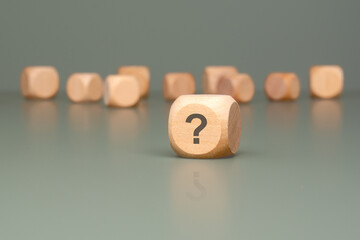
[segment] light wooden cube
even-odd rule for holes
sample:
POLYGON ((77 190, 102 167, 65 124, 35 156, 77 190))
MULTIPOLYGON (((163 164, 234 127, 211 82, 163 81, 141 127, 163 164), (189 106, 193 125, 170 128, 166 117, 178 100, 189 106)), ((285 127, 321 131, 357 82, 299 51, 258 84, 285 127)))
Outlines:
POLYGON ((191 73, 169 73, 165 75, 163 82, 163 95, 166 100, 172 101, 179 97, 179 96, 187 94, 194 94, 196 89, 195 79, 191 73))
POLYGON ((139 102, 140 98, 140 88, 138 80, 134 76, 128 75, 110 75, 105 79, 104 96, 104 102, 106 106, 113 107, 130 107, 135 106, 139 102))
POLYGON ((240 109, 238 104, 231 96, 225 95, 182 95, 174 101, 170 109, 168 127, 170 145, 177 154, 184 157, 193 158, 217 158, 229 156, 236 153, 240 143, 241 125, 240 109))
POLYGON ((70 100, 74 102, 89 102, 98 101, 102 97, 103 91, 103 84, 102 79, 99 74, 95 73, 74 73, 68 79, 66 88, 67 94, 70 100))
POLYGON ((299 79, 295 73, 285 73, 277 72, 275 73, 270 73, 267 77, 265 81, 265 92, 267 96, 270 100, 279 101, 294 100, 298 98, 300 94, 300 83, 299 79))
POLYGON ((202 84, 203 92, 207 94, 216 94, 217 92, 217 85, 219 80, 223 77, 227 76, 236 75, 238 72, 235 66, 209 66, 204 69, 202 77, 202 84))
POLYGON ((49 66, 31 66, 23 69, 21 75, 20 84, 22 93, 25 98, 44 99, 48 99, 54 97, 57 93, 59 89, 59 75, 55 67, 49 66))
POLYGON ((236 75, 228 76, 223 77, 219 80, 217 88, 217 92, 220 94, 224 94, 232 96, 237 102, 240 102, 245 103, 251 101, 254 95, 255 91, 255 86, 253 81, 251 77, 247 74, 238 74, 236 75))
POLYGON ((140 93, 141 97, 146 97, 149 95, 150 79, 150 71, 148 67, 146 66, 120 66, 118 69, 118 74, 123 75, 131 75, 135 77, 139 82, 140 88, 140 93))
POLYGON ((325 66, 314 66, 310 68, 310 91, 311 95, 315 97, 327 99, 336 97, 340 96, 343 90, 344 82, 344 76, 343 69, 339 66, 323 65, 325 66))

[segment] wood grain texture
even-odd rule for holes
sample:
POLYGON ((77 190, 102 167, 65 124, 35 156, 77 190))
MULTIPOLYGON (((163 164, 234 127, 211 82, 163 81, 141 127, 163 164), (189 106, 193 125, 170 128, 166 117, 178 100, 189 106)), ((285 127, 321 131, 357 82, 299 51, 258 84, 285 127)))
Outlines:
POLYGON ((255 86, 253 81, 251 77, 247 74, 236 74, 238 75, 226 76, 221 78, 218 83, 217 88, 217 92, 220 94, 224 94, 232 96, 237 102, 245 103, 251 101, 255 93, 255 86))
POLYGON ((128 75, 110 75, 105 79, 104 96, 104 102, 106 106, 113 107, 130 107, 135 106, 139 102, 140 98, 140 88, 138 80, 134 76, 128 75))
POLYGON ((118 69, 118 74, 123 75, 131 75, 135 77, 139 82, 140 88, 140 94, 143 99, 149 95, 150 79, 150 71, 148 67, 146 66, 120 66, 118 69))
POLYGON ((168 128, 170 144, 173 149, 178 155, 189 158, 217 158, 229 156, 236 153, 240 143, 241 127, 241 122, 240 109, 238 104, 231 96, 225 95, 203 95, 183 95, 176 99, 172 105, 170 110, 168 128), (200 130, 197 137, 195 133, 197 129, 205 120, 198 117, 193 118, 188 121, 194 114, 203 116, 206 120, 206 126, 200 130))
POLYGON ((298 98, 300 94, 300 83, 299 79, 295 73, 290 73, 276 72, 274 73, 270 73, 267 77, 265 81, 265 85, 264 86, 267 97, 271 100, 277 101, 281 101, 294 100, 298 98))
POLYGON ((168 73, 164 76, 163 83, 163 95, 166 100, 171 101, 175 100, 177 98, 182 95, 189 94, 194 94, 196 90, 195 78, 194 77, 191 73, 187 73, 185 72, 183 73, 168 73))
POLYGON ((74 73, 69 77, 67 82, 66 89, 67 95, 71 101, 76 102, 91 102, 98 101, 102 97, 103 91, 103 83, 101 78, 99 74, 95 73, 74 73))
POLYGON ((340 96, 343 90, 344 82, 344 75, 343 70, 340 66, 332 65, 324 65, 322 66, 314 66, 310 68, 309 75, 310 94, 314 97, 327 99, 334 98, 340 96))
POLYGON ((30 66, 25 68, 24 68, 21 74, 20 81, 20 86, 22 95, 26 98, 41 99, 47 99, 55 97, 59 89, 59 76, 58 72, 55 67, 49 66, 30 66))
POLYGON ((206 94, 216 94, 217 92, 217 86, 218 82, 222 77, 236 75, 238 72, 235 66, 209 66, 204 69, 202 77, 202 84, 203 92, 206 94))

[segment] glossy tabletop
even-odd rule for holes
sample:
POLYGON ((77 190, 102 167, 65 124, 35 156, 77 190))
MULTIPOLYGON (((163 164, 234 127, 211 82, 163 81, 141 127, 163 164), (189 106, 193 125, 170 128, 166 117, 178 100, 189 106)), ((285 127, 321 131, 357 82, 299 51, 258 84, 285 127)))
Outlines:
POLYGON ((240 105, 242 117, 242 135, 238 154, 230 158, 211 160, 186 159, 177 157, 170 147, 167 132, 167 121, 170 104, 163 100, 160 92, 154 92, 136 108, 124 109, 108 109, 101 102, 93 104, 72 104, 63 93, 49 101, 30 101, 23 99, 19 93, 0 92, 0 239, 54 240, 75 239, 245 239, 293 239, 360 239, 360 92, 346 92, 341 98, 332 100, 314 100, 304 93, 299 100, 292 102, 271 102, 266 99, 263 92, 257 92, 252 103, 240 105))

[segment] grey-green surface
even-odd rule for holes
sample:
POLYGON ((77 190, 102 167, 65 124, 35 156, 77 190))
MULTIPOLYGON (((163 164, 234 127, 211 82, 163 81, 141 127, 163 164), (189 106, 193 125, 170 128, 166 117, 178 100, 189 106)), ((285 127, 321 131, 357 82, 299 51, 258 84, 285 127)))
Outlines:
POLYGON ((242 115, 242 138, 238 154, 231 158, 212 160, 183 159, 176 156, 170 148, 167 135, 167 118, 170 105, 162 99, 160 92, 153 92, 148 100, 142 102, 136 109, 109 109, 100 104, 71 104, 64 94, 51 101, 26 101, 17 93, 0 93, 0 239, 55 239, 204 239, 359 239, 360 235, 360 182, 359 139, 360 133, 359 92, 347 92, 338 100, 314 100, 304 94, 298 101, 284 103, 268 102, 262 92, 257 92, 254 101, 240 106, 242 115))
POLYGON ((360 53, 359 0, 263 0, 259 1, 249 0, 95 0, 0 0, 0 90, 18 90, 20 72, 26 65, 55 65, 60 72, 62 90, 69 75, 75 72, 97 72, 104 77, 109 74, 114 73, 119 65, 134 64, 145 64, 151 68, 153 78, 151 89, 160 91, 162 77, 166 72, 183 71, 193 72, 199 84, 202 70, 205 66, 228 64, 237 66, 239 71, 249 73, 254 79, 257 89, 261 90, 266 74, 275 71, 287 71, 296 72, 302 81, 302 88, 307 89, 308 68, 314 64, 340 64, 344 69, 346 80, 345 89, 360 89, 359 72, 360 53))

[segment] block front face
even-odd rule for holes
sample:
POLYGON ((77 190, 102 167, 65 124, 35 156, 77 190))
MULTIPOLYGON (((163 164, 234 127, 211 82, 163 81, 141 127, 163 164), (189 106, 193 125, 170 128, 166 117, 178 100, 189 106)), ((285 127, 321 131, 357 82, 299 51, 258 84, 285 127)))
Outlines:
POLYGON ((312 95, 321 98, 331 98, 339 96, 343 92, 344 76, 342 68, 339 66, 313 66, 310 70, 310 90, 312 95))
POLYGON ((239 145, 240 141, 241 125, 240 110, 238 105, 232 97, 225 95, 183 95, 176 99, 171 107, 169 115, 169 136, 170 144, 175 152, 180 156, 194 158, 216 158, 223 157, 235 154, 239 145))
POLYGON ((105 84, 104 95, 104 101, 105 105, 113 107, 131 107, 137 104, 140 98, 140 89, 138 80, 134 77, 129 75, 111 75, 106 78, 105 84))
POLYGON ((140 91, 141 97, 145 97, 148 96, 149 92, 150 82, 150 71, 148 67, 144 66, 122 66, 118 68, 118 73, 122 75, 131 75, 135 77, 139 82, 140 87, 140 91))
POLYGON ((190 154, 199 155, 207 153, 215 149, 219 142, 221 134, 221 124, 215 112, 207 106, 198 104, 189 104, 175 113, 171 128, 172 135, 174 140, 179 148, 185 152, 190 154), (196 131, 199 126, 203 129, 196 135, 196 131))
POLYGON ((32 67, 28 67, 24 69, 21 75, 21 91, 24 97, 31 98, 46 99, 54 97, 57 93, 59 89, 59 76, 57 71, 54 67, 48 66, 34 66, 32 67))

